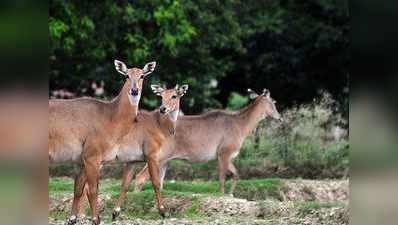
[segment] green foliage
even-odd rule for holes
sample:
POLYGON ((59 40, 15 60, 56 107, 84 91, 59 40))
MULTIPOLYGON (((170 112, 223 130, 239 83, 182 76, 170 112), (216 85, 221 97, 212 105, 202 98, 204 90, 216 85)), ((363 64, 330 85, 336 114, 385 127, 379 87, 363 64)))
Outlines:
POLYGON ((345 204, 341 203, 332 203, 334 202, 329 203, 327 202, 325 203, 310 201, 306 202, 295 202, 295 207, 301 210, 306 211, 313 209, 330 208, 342 208, 346 206, 345 204))
POLYGON ((73 189, 73 181, 72 179, 56 178, 51 178, 51 182, 49 182, 48 186, 49 190, 51 190, 55 192, 65 191, 69 191, 73 189))
POLYGON ((283 186, 283 184, 282 180, 275 178, 274 179, 270 179, 254 180, 252 181, 248 180, 240 182, 236 189, 235 194, 236 197, 240 198, 244 198, 250 200, 264 200, 272 198, 275 199, 281 200, 282 198, 280 195, 280 191, 283 186))
POLYGON ((52 176, 59 177, 68 176, 72 176, 74 172, 74 168, 73 165, 49 165, 49 169, 51 177, 52 176))
MULTIPOLYGON (((197 181, 191 182, 179 181, 177 182, 166 182, 162 194, 163 198, 183 199, 187 207, 177 204, 165 204, 170 216, 179 218, 183 217, 190 218, 195 218, 203 216, 200 212, 199 208, 201 199, 197 196, 192 195, 195 193, 202 194, 202 196, 212 196, 221 195, 218 191, 218 182, 203 182, 197 181)), ((141 192, 138 193, 131 191, 127 193, 123 206, 123 214, 131 218, 154 219, 161 219, 160 215, 154 208, 155 202, 153 190, 150 184, 146 184, 141 192)), ((284 181, 277 179, 262 179, 258 180, 243 180, 239 182, 236 191, 239 198, 246 198, 254 200, 263 200, 271 198, 279 198, 279 191, 283 187, 284 181)), ((111 215, 114 205, 114 200, 118 197, 120 190, 120 180, 110 179, 100 180, 100 193, 110 193, 113 200, 107 200, 104 204, 104 208, 103 215, 111 215)), ((73 180, 62 178, 50 178, 48 187, 50 196, 58 196, 67 195, 73 191, 73 180)), ((49 211, 50 217, 64 220, 69 213, 58 209, 54 209, 49 211)), ((232 183, 228 182, 226 188, 229 188, 232 183)), ((108 217, 104 216, 104 221, 109 221, 108 217)))
POLYGON ((54 18, 50 18, 49 25, 49 31, 50 37, 58 39, 61 38, 62 34, 68 31, 69 30, 69 26, 68 26, 63 22, 54 18))
MULTIPOLYGON (((188 83, 191 87, 182 104, 183 111, 187 113, 197 113, 207 109, 225 107, 231 92, 242 92, 249 87, 258 90, 268 87, 278 100, 288 107, 295 102, 308 102, 317 94, 318 89, 325 89, 332 93, 342 105, 341 109, 348 115, 348 103, 344 101, 349 95, 342 90, 348 87, 349 37, 349 15, 346 1, 336 0, 310 1, 269 1, 247 0, 208 1, 188 0, 146 1, 108 0, 102 1, 50 0, 49 32, 50 36, 50 91, 65 89, 78 95, 92 95, 91 82, 105 81, 105 93, 97 97, 110 98, 116 95, 120 89, 122 78, 114 69, 113 60, 118 59, 124 61, 131 67, 141 67, 148 61, 156 60, 159 64, 154 74, 149 77, 148 83, 162 82, 170 86, 176 83, 188 83)), ((150 95, 149 85, 145 85, 142 107, 151 109, 157 106, 154 95, 150 95)))
POLYGON ((280 123, 271 122, 266 126, 260 126, 258 133, 258 149, 259 153, 268 158, 271 162, 276 164, 295 174, 302 174, 303 177, 314 178, 321 176, 332 177, 345 175, 349 166, 349 147, 347 139, 347 130, 343 129, 347 122, 341 115, 334 110, 335 102, 328 93, 324 93, 320 99, 310 104, 292 108, 284 111, 282 115, 284 122, 280 123))
POLYGON ((195 198, 192 202, 188 209, 186 211, 186 217, 189 218, 195 218, 199 216, 202 216, 199 210, 200 204, 198 203, 200 203, 198 199, 199 198, 195 198))
MULTIPOLYGON (((236 197, 243 198, 251 200, 263 200, 271 198, 277 199, 281 199, 280 192, 281 187, 282 188, 283 184, 282 180, 274 178, 276 179, 267 179, 247 180, 243 180, 239 181, 234 194, 236 197)), ((176 182, 166 182, 164 185, 164 189, 168 191, 184 192, 189 193, 214 194, 217 194, 219 189, 219 183, 216 181, 205 182, 201 181, 180 181, 176 182)), ((143 190, 152 190, 151 184, 147 183, 143 188, 143 190)), ((226 190, 229 190, 231 186, 231 182, 226 182, 226 190)))
POLYGON ((249 99, 248 97, 243 96, 238 93, 234 92, 233 91, 229 97, 228 102, 228 108, 232 110, 238 110, 243 107, 248 103, 249 99))

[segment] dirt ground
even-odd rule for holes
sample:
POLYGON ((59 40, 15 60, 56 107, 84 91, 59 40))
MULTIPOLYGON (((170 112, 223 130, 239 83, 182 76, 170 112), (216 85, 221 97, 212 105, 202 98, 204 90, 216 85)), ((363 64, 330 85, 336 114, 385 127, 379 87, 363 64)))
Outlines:
MULTIPOLYGON (((307 224, 311 225, 319 224, 332 225, 349 224, 349 212, 348 208, 349 194, 349 180, 327 180, 323 181, 301 180, 287 180, 284 184, 280 191, 280 199, 271 199, 250 201, 246 199, 218 195, 214 196, 210 196, 205 194, 196 194, 180 196, 170 196, 165 198, 165 203, 174 216, 164 219, 138 218, 134 218, 130 215, 122 214, 117 221, 103 220, 102 224, 127 225, 154 225, 161 224, 165 225, 188 224, 192 225, 201 224, 237 224, 241 225, 290 224, 307 224), (195 204, 196 215, 190 218, 185 217, 194 204, 193 199, 199 199, 195 204)), ((70 200, 71 194, 64 195, 50 195, 50 209, 52 212, 61 211, 68 211, 71 204, 70 200)), ((102 194, 100 197, 102 207, 113 200, 109 194, 102 194)), ((56 225, 65 224, 65 220, 49 218, 49 224, 56 225)), ((83 218, 77 223, 80 225, 92 224, 88 218, 83 218)), ((156 209, 153 207, 150 211, 155 213, 156 209)))

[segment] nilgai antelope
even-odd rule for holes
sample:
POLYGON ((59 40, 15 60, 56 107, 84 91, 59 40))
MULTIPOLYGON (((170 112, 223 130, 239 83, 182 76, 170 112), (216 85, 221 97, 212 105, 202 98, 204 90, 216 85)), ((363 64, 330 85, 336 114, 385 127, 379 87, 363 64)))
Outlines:
MULTIPOLYGON (((160 190, 160 179, 159 156, 164 143, 169 139, 173 139, 174 137, 178 111, 179 111, 180 98, 185 94, 188 89, 188 85, 177 86, 173 89, 165 90, 158 85, 152 85, 151 88, 156 94, 162 97, 162 103, 159 109, 151 112, 141 111, 137 117, 137 122, 133 123, 130 121, 131 126, 129 126, 127 133, 117 141, 111 150, 101 154, 94 155, 84 165, 85 167, 94 165, 97 172, 101 165, 106 162, 111 162, 130 163, 146 161, 151 179, 154 188, 156 200, 156 204, 160 214, 164 217, 166 210, 163 205, 160 190), (101 155, 100 159, 97 155, 101 155)), ((78 181, 82 182, 78 186, 84 186, 85 182, 89 182, 91 176, 92 181, 98 179, 98 172, 94 173, 86 168, 85 178, 78 181)), ((98 215, 94 221, 93 219, 94 224, 100 224, 100 219, 98 215)), ((80 202, 82 195, 79 191, 80 196, 75 201, 80 202)), ((75 206, 79 207, 80 203, 75 206)), ((77 208, 76 212, 80 211, 77 208)))
MULTIPOLYGON (((134 162, 139 162, 146 161, 148 166, 148 172, 150 175, 155 194, 157 207, 161 215, 165 216, 165 209, 162 203, 160 191, 160 176, 159 157, 161 150, 166 142, 174 138, 175 130, 180 103, 180 98, 185 94, 188 89, 188 85, 177 86, 173 89, 165 90, 158 85, 152 85, 151 88, 156 94, 162 97, 162 103, 158 110, 150 112, 140 112, 138 118, 138 122, 133 125, 128 133, 118 144, 113 153, 107 156, 107 160, 118 160, 118 161, 130 164, 134 162)), ((132 179, 129 173, 124 173, 123 180, 126 182, 132 179)), ((116 209, 113 214, 113 218, 117 217, 121 209, 116 209)))
POLYGON ((125 76, 126 80, 123 87, 118 96, 109 102, 102 101, 90 98, 81 98, 70 100, 49 100, 49 159, 50 163, 72 163, 81 165, 82 169, 79 175, 75 177, 74 198, 72 208, 72 214, 69 220, 70 225, 75 223, 77 218, 79 200, 83 192, 84 186, 87 180, 88 188, 88 196, 94 222, 99 224, 97 208, 97 178, 99 174, 99 166, 107 154, 113 149, 115 145, 122 137, 126 135, 136 118, 144 78, 155 70, 156 62, 151 62, 146 64, 143 69, 135 68, 128 69, 124 63, 116 60, 114 62, 117 71, 125 76))
MULTIPOLYGON (((270 97, 270 93, 266 88, 260 96, 249 89, 250 97, 255 100, 244 108, 236 112, 218 111, 213 111, 202 115, 194 116, 179 116, 177 125, 175 138, 168 141, 164 146, 159 157, 161 176, 161 187, 165 174, 168 161, 174 159, 183 159, 192 163, 203 162, 218 159, 219 170, 220 192, 225 193, 224 188, 227 171, 232 173, 233 183, 231 189, 231 195, 234 191, 238 180, 238 172, 232 161, 239 153, 240 148, 244 140, 255 128, 261 120, 267 117, 271 117, 278 120, 283 121, 275 106, 275 101, 270 97)), ((124 169, 122 188, 120 195, 115 205, 113 218, 119 214, 120 207, 128 189, 133 175, 132 164, 127 164, 124 169)), ((149 176, 147 164, 136 177, 136 185, 135 190, 140 191, 144 182, 149 176)))

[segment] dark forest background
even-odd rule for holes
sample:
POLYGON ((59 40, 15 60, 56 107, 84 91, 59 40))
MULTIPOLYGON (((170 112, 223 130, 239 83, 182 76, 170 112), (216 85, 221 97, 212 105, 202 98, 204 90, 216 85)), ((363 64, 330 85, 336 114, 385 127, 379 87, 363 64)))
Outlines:
POLYGON ((265 87, 271 90, 272 96, 277 99, 279 108, 285 108, 296 104, 307 103, 320 96, 321 90, 330 92, 339 105, 338 109, 347 116, 349 75, 348 67, 350 58, 349 49, 349 20, 348 1, 342 0, 199 0, 128 1, 124 0, 86 1, 68 0, 51 0, 49 25, 50 41, 50 95, 58 97, 89 95, 96 94, 103 98, 110 98, 117 95, 123 80, 114 69, 113 60, 118 59, 133 67, 142 67, 147 62, 154 60, 158 62, 157 68, 146 83, 141 107, 150 109, 156 107, 158 99, 150 92, 149 83, 161 82, 170 86, 179 83, 188 83, 191 88, 182 105, 183 111, 188 114, 199 113, 210 108, 226 107, 232 91, 245 95, 247 87, 259 91, 265 87), (103 87, 103 92, 94 90, 103 87))

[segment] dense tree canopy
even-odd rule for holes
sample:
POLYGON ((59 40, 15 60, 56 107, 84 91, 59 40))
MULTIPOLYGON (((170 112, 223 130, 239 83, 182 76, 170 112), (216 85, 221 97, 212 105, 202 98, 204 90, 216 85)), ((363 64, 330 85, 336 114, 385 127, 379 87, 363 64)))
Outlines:
MULTIPOLYGON (((327 90, 342 104, 340 110, 347 110, 349 71, 349 21, 348 2, 344 0, 167 0, 117 0, 92 1, 64 0, 51 0, 49 25, 50 41, 50 91, 65 89, 79 95, 92 94, 90 90, 93 81, 99 84, 103 82, 105 91, 100 97, 114 97, 120 89, 122 79, 114 69, 113 60, 119 59, 134 67, 141 67, 148 61, 157 60, 158 66, 146 84, 160 82, 169 86, 179 83, 187 83, 191 87, 189 93, 184 97, 183 110, 188 113, 196 113, 211 108, 226 106, 231 93, 235 91, 242 94, 249 87, 260 92, 266 86, 282 106, 287 106, 297 103, 308 102, 319 95, 320 90, 327 90)), ((158 101, 155 95, 150 94, 149 85, 145 85, 143 100, 143 108, 154 108, 158 101)))

